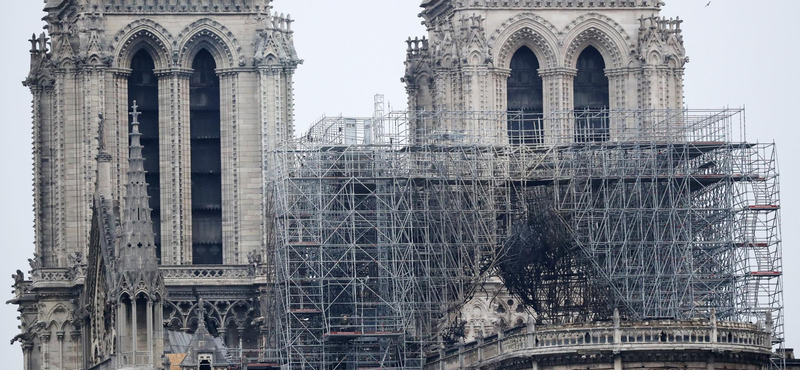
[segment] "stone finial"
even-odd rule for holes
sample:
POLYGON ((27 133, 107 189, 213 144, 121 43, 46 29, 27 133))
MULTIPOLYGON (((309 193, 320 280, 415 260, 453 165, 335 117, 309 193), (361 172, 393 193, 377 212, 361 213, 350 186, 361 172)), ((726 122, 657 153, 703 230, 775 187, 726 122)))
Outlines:
POLYGON ((204 305, 204 300, 201 298, 198 302, 198 306, 196 310, 196 314, 198 318, 198 331, 199 331, 201 327, 204 331, 206 328, 206 322, 205 318, 206 312, 204 305))

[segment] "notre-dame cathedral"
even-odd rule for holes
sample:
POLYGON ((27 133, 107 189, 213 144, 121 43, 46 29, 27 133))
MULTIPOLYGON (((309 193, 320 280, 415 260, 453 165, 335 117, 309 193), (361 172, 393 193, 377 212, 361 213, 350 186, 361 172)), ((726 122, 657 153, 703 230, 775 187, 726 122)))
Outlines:
POLYGON ((777 221, 777 204, 727 205, 726 190, 765 191, 777 177, 729 166, 758 146, 728 144, 724 129, 736 112, 699 117, 683 110, 683 73, 687 60, 680 20, 660 18, 661 0, 423 0, 421 14, 429 35, 408 40, 405 82, 409 100, 400 133, 386 128, 400 116, 389 113, 364 120, 324 121, 298 137, 294 130, 293 78, 302 62, 293 43, 293 20, 276 12, 270 0, 46 0, 44 10, 47 31, 30 39, 30 73, 24 82, 33 96, 35 245, 28 273, 16 271, 13 303, 19 306, 24 370, 145 369, 535 369, 622 368, 763 369, 781 365, 780 257, 779 253, 753 253, 753 258, 735 258, 753 251, 780 251, 779 237, 744 226, 734 235, 710 230, 748 220, 777 221), (536 285, 511 285, 507 265, 492 258, 518 240, 554 240, 516 231, 532 208, 533 194, 551 194, 575 250, 559 245, 543 251, 536 285), (586 175, 614 160, 613 170, 586 175), (771 257, 772 264, 746 262, 771 257))

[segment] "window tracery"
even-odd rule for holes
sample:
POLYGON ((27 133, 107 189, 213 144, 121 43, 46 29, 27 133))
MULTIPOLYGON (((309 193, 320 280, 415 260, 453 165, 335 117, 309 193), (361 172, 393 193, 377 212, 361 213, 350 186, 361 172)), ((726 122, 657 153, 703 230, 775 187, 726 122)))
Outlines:
POLYGON ((223 264, 222 225, 222 201, 220 108, 220 81, 215 70, 217 66, 214 58, 208 50, 202 49, 195 55, 192 66, 194 71, 190 81, 190 112, 192 203, 192 264, 223 264))

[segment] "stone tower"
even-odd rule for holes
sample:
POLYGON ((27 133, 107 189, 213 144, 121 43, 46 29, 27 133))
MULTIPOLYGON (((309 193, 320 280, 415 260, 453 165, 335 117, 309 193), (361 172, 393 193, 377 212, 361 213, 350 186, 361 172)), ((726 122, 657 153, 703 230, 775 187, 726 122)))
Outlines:
POLYGON ((93 367, 115 356, 117 365, 151 366, 161 365, 161 306, 169 306, 163 320, 171 320, 176 332, 196 327, 193 310, 180 304, 198 305, 188 287, 192 285, 203 294, 226 281, 220 274, 230 277, 235 284, 205 302, 214 316, 208 328, 239 346, 256 346, 260 329, 249 324, 258 311, 258 288, 268 280, 256 278, 252 261, 263 261, 271 219, 266 212, 267 153, 293 134, 293 74, 301 61, 295 53, 291 18, 273 12, 270 0, 47 0, 44 5, 46 32, 31 38, 31 72, 24 82, 33 94, 33 141, 35 189, 35 257, 30 260, 33 275, 27 281, 20 270, 15 276, 21 317, 26 369, 70 370, 93 367), (132 289, 117 311, 114 295, 132 289), (157 265, 172 266, 160 283, 157 265), (131 125, 135 117, 128 114, 135 100, 139 124, 131 125), (179 298, 168 298, 159 283, 179 298), (146 326, 136 320, 141 310, 146 326), (139 243, 148 255, 139 254, 139 243))
MULTIPOLYGON (((663 2, 656 0, 595 1, 493 0, 423 0, 421 15, 428 31, 427 37, 408 39, 405 81, 410 112, 446 112, 456 118, 463 111, 486 119, 441 119, 436 122, 443 126, 418 128, 418 133, 429 134, 437 130, 465 132, 471 141, 479 137, 494 143, 541 144, 570 141, 598 141, 622 134, 631 128, 630 122, 616 122, 608 118, 611 111, 683 110, 683 72, 688 59, 684 47, 680 19, 666 19, 659 16, 663 2), (585 120, 575 119, 583 114, 592 117, 585 120)), ((467 337, 494 332, 496 324, 514 325, 528 320, 517 299, 509 294, 495 278, 485 286, 489 293, 471 300, 461 311, 465 321, 467 337)))
MULTIPOLYGON (((491 0, 461 1, 455 0, 424 0, 421 15, 428 30, 428 37, 408 39, 405 82, 408 93, 410 110, 443 111, 516 112, 547 117, 560 112, 588 110, 683 109, 683 68, 687 61, 681 33, 681 19, 666 19, 658 16, 663 2, 656 0, 595 1, 491 0)), ((479 127, 461 127, 457 126, 442 129, 485 130, 479 127)), ((557 134, 544 126, 542 136, 546 138, 557 134)), ((611 135, 617 129, 612 122, 611 135)), ((508 129, 526 129, 522 126, 508 129)))

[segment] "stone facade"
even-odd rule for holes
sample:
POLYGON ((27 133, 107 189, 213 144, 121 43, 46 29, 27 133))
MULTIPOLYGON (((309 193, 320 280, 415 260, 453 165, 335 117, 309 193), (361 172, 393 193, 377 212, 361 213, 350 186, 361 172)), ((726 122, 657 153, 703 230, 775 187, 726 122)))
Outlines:
MULTIPOLYGON (((268 281, 256 274, 266 250, 271 217, 266 214, 266 182, 269 172, 265 154, 293 134, 293 73, 300 62, 293 47, 292 19, 273 12, 269 0, 49 0, 45 2, 46 33, 31 38, 31 71, 24 83, 32 91, 36 250, 31 262, 32 275, 28 281, 20 270, 15 276, 17 299, 21 311, 22 333, 16 338, 22 342, 26 369, 68 370, 99 366, 118 350, 113 338, 104 343, 94 335, 114 326, 86 327, 103 316, 103 307, 112 294, 104 289, 86 296, 111 269, 90 245, 103 239, 91 233, 93 226, 104 220, 97 213, 112 215, 106 221, 112 225, 126 219, 115 212, 126 207, 125 188, 129 180, 129 88, 135 56, 143 50, 153 61, 158 93, 153 99, 158 110, 157 123, 143 119, 143 125, 157 126, 158 164, 145 163, 150 172, 160 172, 160 182, 147 192, 159 200, 160 218, 154 214, 160 258, 163 274, 172 296, 165 299, 164 321, 179 329, 197 326, 193 307, 198 305, 190 287, 199 287, 202 294, 223 290, 206 302, 217 335, 221 334, 241 348, 243 336, 256 347, 259 328, 245 327, 258 314, 259 287, 268 281), (192 268, 192 193, 191 168, 193 61, 200 51, 211 53, 219 82, 221 177, 222 266, 207 268, 192 268), (94 203, 97 186, 109 203, 94 203), (98 131, 106 154, 99 162, 98 131), (100 162, 109 170, 98 180, 100 162)), ((161 350, 156 349, 152 364, 160 364, 161 350)))
MULTIPOLYGON (((655 369, 672 368, 695 369, 732 369, 753 370, 771 368, 771 335, 758 325, 729 322, 717 322, 713 315, 710 320, 678 321, 670 320, 655 320, 635 322, 620 321, 618 315, 613 321, 571 325, 556 325, 540 327, 532 324, 499 331, 495 334, 473 341, 467 342, 428 358, 426 370, 473 369, 615 369, 655 369)), ((787 360, 787 367, 792 362, 787 360)))
MULTIPOLYGON (((542 108, 539 113, 561 112, 576 109, 573 85, 579 71, 578 56, 589 46, 600 52, 605 63, 604 73, 608 80, 608 102, 603 107, 611 110, 628 109, 683 109, 683 69, 688 60, 684 49, 680 19, 663 19, 659 14, 662 3, 656 0, 614 1, 547 1, 525 0, 495 1, 485 0, 471 1, 430 0, 424 2, 421 15, 428 30, 428 37, 408 39, 405 82, 411 110, 442 111, 508 111, 508 85, 513 55, 524 46, 530 49, 538 61, 538 74, 543 84, 542 108)), ((489 127, 456 127, 441 128, 471 131, 501 131, 505 128, 489 127)))
MULTIPOLYGON (((275 336, 278 312, 273 257, 275 214, 270 181, 275 174, 274 151, 294 138, 293 75, 301 62, 293 45, 292 19, 272 11, 271 0, 46 0, 46 33, 31 38, 31 72, 24 82, 33 95, 34 206, 36 238, 29 279, 19 269, 14 276, 15 304, 19 305, 21 333, 14 339, 22 344, 25 370, 64 370, 144 368, 225 368, 247 357, 264 365, 291 346, 275 336), (199 263, 198 254, 218 248, 215 263, 199 263), (179 343, 189 333, 196 334, 188 347, 179 343), (197 130, 210 122, 212 131, 197 130), (144 113, 138 116, 137 97, 144 113)), ((429 36, 408 41, 405 81, 410 111, 490 112, 506 115, 523 108, 541 116, 579 110, 678 110, 683 108, 683 67, 687 63, 679 20, 659 18, 660 0, 545 1, 539 0, 424 0, 422 14, 429 36), (510 106, 511 81, 528 86, 541 80, 541 93, 520 106, 510 106), (523 47, 534 55, 523 62, 536 73, 519 77, 512 65, 523 47), (589 104, 576 92, 585 77, 587 87, 589 104), (599 59, 581 59, 589 49, 597 51, 599 59)), ((533 314, 504 288, 499 278, 492 278, 452 315, 466 325, 460 344, 445 350, 415 368, 608 368, 677 366, 708 369, 735 364, 745 369, 764 369, 772 346, 767 331, 754 325, 673 322, 663 323, 597 323, 567 327, 535 327, 533 314), (676 342, 692 342, 687 350, 676 342)), ((492 140, 507 143, 505 119, 470 120, 442 119, 442 130, 479 131, 492 140), (467 127, 464 122, 485 122, 485 126, 467 127)), ((612 122, 607 135, 619 135, 623 128, 612 122)), ((295 316, 302 317, 323 312, 304 308, 295 316)), ((544 127, 545 136, 560 134, 544 127)))

